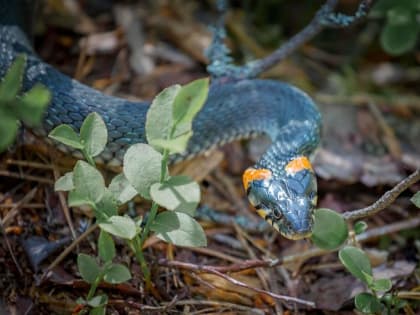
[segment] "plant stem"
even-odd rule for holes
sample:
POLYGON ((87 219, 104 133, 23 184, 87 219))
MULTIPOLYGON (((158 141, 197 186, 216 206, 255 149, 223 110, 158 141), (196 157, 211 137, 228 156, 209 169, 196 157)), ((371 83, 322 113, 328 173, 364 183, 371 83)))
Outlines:
POLYGON ((169 150, 165 149, 163 152, 163 155, 161 165, 161 170, 160 183, 163 183, 164 179, 165 180, 167 173, 168 160, 169 156, 169 150))
MULTIPOLYGON (((143 273, 145 277, 146 287, 147 290, 151 288, 151 277, 150 272, 143 254, 143 246, 149 234, 150 228, 152 223, 156 217, 159 205, 155 202, 153 202, 151 207, 150 212, 143 230, 139 239, 138 235, 132 242, 132 247, 137 259, 140 264, 143 273)), ((169 155, 169 151, 164 149, 161 165, 161 169, 160 184, 164 181, 167 175, 167 167, 169 155)))
POLYGON ((139 263, 145 278, 146 286, 146 290, 149 290, 151 287, 151 275, 144 256, 143 253, 142 247, 141 240, 138 235, 137 235, 133 241, 131 242, 132 248, 135 254, 136 258, 139 263))
MULTIPOLYGON (((87 296, 86 299, 87 302, 91 300, 93 297, 96 291, 97 287, 102 280, 103 276, 103 274, 101 274, 94 280, 96 281, 92 284, 91 285, 87 296)), ((78 313, 78 315, 86 314, 87 310, 86 307, 83 307, 78 313)))
POLYGON ((87 153, 85 149, 83 149, 81 150, 83 155, 87 161, 91 166, 96 167, 96 165, 94 159, 87 153))
POLYGON ((142 248, 144 244, 145 240, 146 240, 150 230, 150 227, 156 216, 157 215, 158 205, 157 203, 153 202, 151 207, 150 212, 143 230, 141 234, 140 241, 140 247, 142 248))
POLYGON ((102 279, 102 274, 100 274, 96 279, 94 283, 92 284, 90 288, 86 300, 87 298, 87 302, 88 301, 92 299, 96 291, 97 287, 101 281, 102 279))

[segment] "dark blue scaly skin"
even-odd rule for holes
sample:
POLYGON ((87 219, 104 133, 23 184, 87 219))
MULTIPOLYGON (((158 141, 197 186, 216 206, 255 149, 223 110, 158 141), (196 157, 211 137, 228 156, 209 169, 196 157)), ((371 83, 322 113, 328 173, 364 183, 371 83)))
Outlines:
MULTIPOLYGON (((304 167, 290 172, 286 170, 286 165, 298 157, 310 155, 318 145, 320 129, 320 113, 310 98, 300 90, 290 85, 270 80, 248 79, 236 80, 225 78, 212 81, 207 101, 203 108, 194 121, 193 128, 194 133, 188 145, 187 152, 177 158, 182 159, 199 153, 226 142, 256 134, 267 134, 272 140, 272 145, 253 168, 267 170, 271 176, 264 178, 251 178, 247 190, 250 201, 258 209, 258 213, 271 223, 275 228, 288 238, 297 239, 308 236, 312 227, 312 213, 316 196, 316 187, 315 176, 312 170, 304 167)), ((36 83, 42 83, 51 90, 53 96, 52 101, 47 111, 42 128, 34 131, 39 135, 44 136, 55 127, 63 123, 69 124, 78 130, 84 118, 91 112, 98 112, 103 118, 110 133, 107 148, 100 158, 106 163, 113 165, 121 164, 124 153, 130 144, 146 142, 144 127, 148 103, 132 102, 103 94, 64 75, 39 59, 34 52, 21 26, 22 20, 20 6, 25 0, 7 1, 0 0, 0 77, 4 76, 5 72, 19 53, 25 53, 29 56, 23 84, 26 90, 36 83)))

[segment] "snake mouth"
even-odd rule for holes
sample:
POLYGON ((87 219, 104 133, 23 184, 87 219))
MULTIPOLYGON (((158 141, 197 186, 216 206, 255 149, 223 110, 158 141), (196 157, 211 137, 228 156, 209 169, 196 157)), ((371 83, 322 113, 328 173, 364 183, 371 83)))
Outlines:
POLYGON ((286 238, 292 240, 298 240, 305 239, 311 237, 312 233, 312 231, 307 231, 309 232, 299 233, 293 233, 287 234, 289 233, 285 233, 279 232, 286 238))

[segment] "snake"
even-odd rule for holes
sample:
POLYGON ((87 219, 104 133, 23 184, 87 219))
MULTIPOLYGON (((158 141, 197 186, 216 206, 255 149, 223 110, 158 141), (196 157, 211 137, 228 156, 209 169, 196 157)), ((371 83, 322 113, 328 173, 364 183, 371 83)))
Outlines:
MULTIPOLYGON (((305 92, 289 84, 273 80, 253 78, 232 78, 228 76, 221 78, 212 78, 207 100, 193 122, 193 134, 184 153, 177 156, 177 160, 186 159, 231 141, 248 138, 255 135, 267 135, 271 140, 271 144, 266 151, 254 165, 244 170, 242 181, 249 200, 259 216, 263 218, 284 237, 294 240, 310 237, 314 224, 314 211, 317 200, 317 187, 316 176, 310 161, 311 156, 317 147, 320 140, 321 124, 321 115, 315 103, 305 92)), ((43 119, 42 127, 32 130, 35 134, 46 139, 49 132, 59 124, 67 124, 77 130, 81 127, 83 120, 89 113, 96 112, 102 117, 108 129, 108 144, 99 158, 107 165, 121 165, 124 153, 130 145, 137 143, 146 143, 145 123, 149 102, 135 102, 112 96, 106 95, 63 74, 42 60, 36 53, 31 45, 30 32, 31 25, 28 21, 28 0, 0 0, 0 77, 3 77, 15 58, 20 54, 26 54, 27 62, 22 84, 24 91, 40 82, 50 90, 52 97, 43 119)), ((60 150, 66 149, 56 144, 60 150)))

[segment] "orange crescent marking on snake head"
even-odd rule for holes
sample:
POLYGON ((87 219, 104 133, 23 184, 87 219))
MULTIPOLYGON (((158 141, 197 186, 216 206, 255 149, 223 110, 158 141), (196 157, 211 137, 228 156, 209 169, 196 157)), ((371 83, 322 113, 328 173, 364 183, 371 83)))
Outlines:
POLYGON ((313 171, 313 169, 311 163, 308 158, 304 156, 300 156, 300 157, 295 158, 288 163, 285 168, 286 172, 291 173, 293 174, 306 169, 307 170, 313 171))
POLYGON ((270 170, 266 169, 262 169, 248 168, 243 174, 243 185, 245 189, 246 190, 247 190, 251 182, 255 180, 262 180, 271 178, 272 174, 270 170))

